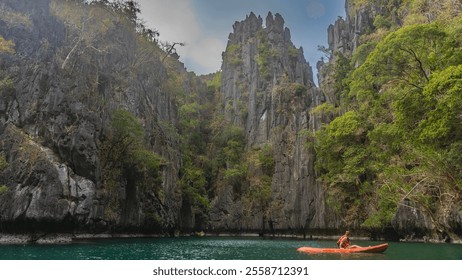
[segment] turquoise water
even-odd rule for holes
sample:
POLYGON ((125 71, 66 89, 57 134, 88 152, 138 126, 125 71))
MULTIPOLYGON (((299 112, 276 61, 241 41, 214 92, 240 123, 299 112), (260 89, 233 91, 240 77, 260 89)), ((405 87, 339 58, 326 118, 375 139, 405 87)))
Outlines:
MULTIPOLYGON (((71 244, 53 245, 24 244, 20 245, 0 245, 0 259, 5 260, 293 260, 316 259, 327 260, 331 259, 388 260, 462 260, 462 245, 458 244, 397 243, 389 242, 390 246, 385 253, 371 254, 328 254, 310 255, 297 252, 297 248, 302 246, 319 247, 335 247, 335 241, 312 241, 288 239, 239 238, 222 237, 183 237, 179 238, 144 238, 84 240, 78 241, 71 244)), ((364 246, 378 244, 382 242, 362 241, 352 243, 364 246)))

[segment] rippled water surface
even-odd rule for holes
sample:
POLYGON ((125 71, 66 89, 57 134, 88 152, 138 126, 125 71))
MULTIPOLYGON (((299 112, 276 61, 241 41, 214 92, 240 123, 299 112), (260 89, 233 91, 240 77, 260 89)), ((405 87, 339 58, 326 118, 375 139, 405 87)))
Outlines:
MULTIPOLYGON (((0 245, 0 259, 7 260, 272 260, 335 259, 357 259, 364 260, 368 259, 389 260, 462 260, 462 245, 458 244, 397 243, 389 243, 389 248, 384 253, 368 254, 326 254, 310 255, 297 252, 297 248, 302 246, 319 247, 335 247, 335 241, 315 241, 284 239, 243 238, 219 237, 183 237, 179 238, 143 238, 121 239, 83 240, 71 244, 57 245, 39 245, 35 244, 19 245, 0 245)), ((379 244, 381 242, 364 241, 352 242, 364 246, 379 244)))

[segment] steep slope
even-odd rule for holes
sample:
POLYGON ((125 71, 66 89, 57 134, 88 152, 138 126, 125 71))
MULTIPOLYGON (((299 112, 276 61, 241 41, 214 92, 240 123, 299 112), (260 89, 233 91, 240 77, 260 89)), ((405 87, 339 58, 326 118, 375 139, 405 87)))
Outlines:
POLYGON ((458 1, 374 1, 346 0, 347 18, 339 20, 329 28, 329 46, 326 51, 330 57, 328 64, 318 63, 320 86, 328 102, 314 109, 321 116, 326 124, 315 136, 315 147, 319 160, 317 164, 328 197, 335 197, 335 205, 340 212, 349 213, 342 218, 342 224, 347 227, 364 228, 371 232, 395 234, 399 238, 441 241, 456 241, 461 239, 461 206, 460 161, 458 157, 461 138, 460 129, 460 101, 458 90, 460 82, 460 26, 462 6, 458 1))
POLYGON ((320 93, 314 85, 311 68, 304 58, 302 49, 297 49, 290 40, 290 30, 284 27, 284 20, 280 14, 273 15, 269 13, 263 28, 263 19, 252 13, 243 21, 235 23, 223 56, 221 93, 223 97, 223 110, 225 126, 234 127, 234 138, 223 139, 223 150, 238 154, 237 158, 226 157, 219 172, 215 196, 212 204, 211 217, 211 229, 218 231, 299 232, 309 229, 323 229, 335 227, 336 219, 325 210, 323 194, 320 185, 316 183, 313 165, 314 159, 313 151, 305 147, 308 132, 314 130, 316 124, 309 114, 310 107, 320 102, 320 93))
MULTIPOLYGON (((175 95, 169 93, 175 88, 167 83, 169 76, 189 77, 180 64, 169 58, 165 60, 165 55, 148 35, 135 31, 136 14, 122 7, 114 7, 98 4, 91 5, 70 1, 39 0, 35 1, 2 1, 4 13, 25 17, 31 23, 12 26, 6 21, 0 19, 0 34, 14 42, 16 55, 2 55, 1 65, 3 78, 13 81, 8 89, 2 89, 0 150, 6 164, 2 166, 1 181, 4 190, 0 195, 0 214, 3 230, 10 231, 125 231, 170 232, 179 227, 182 196, 178 183, 181 155, 179 149, 179 140, 171 130, 178 122, 175 95)), ((180 85, 182 91, 187 86, 180 85)))
POLYGON ((274 234, 314 234, 337 233, 345 228, 378 237, 455 241, 462 237, 461 178, 462 131, 460 123, 462 62, 460 33, 462 5, 457 1, 345 0, 346 19, 340 18, 328 28, 328 46, 321 49, 328 59, 317 63, 319 88, 314 85, 311 67, 306 61, 301 48, 295 48, 281 14, 268 14, 265 20, 251 12, 243 21, 235 23, 224 54, 221 72, 200 77, 186 71, 176 55, 161 49, 156 33, 139 23, 136 1, 84 1, 46 0, 24 1, 2 0, 0 14, 0 231, 13 233, 84 232, 115 232, 175 234, 197 231, 274 234))

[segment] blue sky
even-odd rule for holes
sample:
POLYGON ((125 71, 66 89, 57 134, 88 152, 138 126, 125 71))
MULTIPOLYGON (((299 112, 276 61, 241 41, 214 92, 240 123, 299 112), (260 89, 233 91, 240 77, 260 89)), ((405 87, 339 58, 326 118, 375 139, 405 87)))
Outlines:
POLYGON ((160 41, 177 42, 185 42, 186 46, 177 48, 181 60, 189 71, 193 71, 197 74, 205 74, 215 72, 221 68, 221 54, 225 50, 228 36, 232 31, 232 27, 235 22, 244 20, 247 15, 253 12, 265 19, 269 12, 281 14, 285 21, 285 26, 289 28, 292 36, 292 40, 296 47, 303 47, 305 56, 315 72, 315 65, 322 55, 317 49, 318 44, 327 46, 327 29, 329 25, 334 23, 338 16, 345 17, 345 0, 139 0, 142 12, 141 16, 149 27, 160 31, 160 41))

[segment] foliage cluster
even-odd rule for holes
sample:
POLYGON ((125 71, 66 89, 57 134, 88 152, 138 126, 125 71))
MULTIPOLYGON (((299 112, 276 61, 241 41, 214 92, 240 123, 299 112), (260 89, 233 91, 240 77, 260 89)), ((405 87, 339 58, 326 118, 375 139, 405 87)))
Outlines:
POLYGON ((196 102, 184 103, 179 109, 179 132, 181 136, 181 147, 183 163, 180 174, 180 184, 185 195, 184 197, 193 208, 195 214, 205 216, 208 212, 210 206, 207 189, 209 188, 209 163, 206 159, 207 147, 206 148, 207 139, 204 139, 208 124, 208 119, 204 118, 207 107, 196 102))
POLYGON ((15 88, 15 86, 13 81, 8 75, 3 72, 0 72, 0 98, 4 98, 2 99, 6 101, 13 95, 15 88), (3 80, 2 78, 3 75, 3 80))
POLYGON ((299 49, 298 49, 294 46, 292 45, 288 47, 288 54, 290 58, 297 59, 300 53, 299 49))
POLYGON ((217 169, 218 178, 222 178, 223 182, 218 182, 218 185, 224 185, 224 187, 233 187, 234 198, 241 201, 244 207, 244 211, 251 213, 263 212, 265 216, 268 213, 272 195, 272 179, 274 172, 274 152, 272 145, 268 144, 249 150, 245 150, 245 140, 242 128, 228 124, 217 139, 215 144, 218 152, 213 162, 213 166, 217 169))
POLYGON ((221 83, 222 75, 221 71, 220 71, 213 74, 213 78, 207 81, 207 85, 208 93, 213 94, 220 92, 221 87, 221 83))
POLYGON ((250 215, 260 212, 262 212, 265 218, 267 218, 269 213, 272 196, 272 179, 273 179, 275 163, 274 158, 274 152, 272 144, 268 143, 246 152, 246 154, 243 160, 246 167, 249 171, 246 180, 248 182, 248 186, 242 190, 242 200, 244 208, 250 215))
POLYGON ((219 134, 215 139, 215 145, 219 151, 215 159, 217 162, 216 166, 231 168, 237 168, 243 155, 245 145, 245 141, 244 132, 242 128, 231 124, 227 124, 219 134))
POLYGON ((0 53, 3 53, 14 54, 14 49, 15 45, 14 42, 4 39, 1 35, 0 38, 0 53))
MULTIPOLYGON (((211 195, 216 195, 224 188, 233 188, 234 199, 239 200, 244 203, 245 211, 261 211, 268 208, 269 202, 271 195, 271 186, 272 174, 274 166, 272 147, 266 146, 249 150, 246 147, 245 133, 242 127, 234 125, 224 119, 222 115, 217 113, 209 125, 211 132, 211 138, 209 158, 211 158, 210 165, 210 169, 212 176, 212 185, 219 189, 210 189, 211 195)), ((224 109, 217 106, 218 111, 224 109)), ((240 107, 239 102, 237 107, 240 107)))
POLYGON ((272 74, 271 71, 271 64, 274 59, 279 55, 277 50, 269 43, 265 29, 260 29, 257 34, 258 44, 258 53, 255 59, 257 63, 259 72, 261 76, 266 79, 270 79, 272 74))
POLYGON ((117 218, 122 203, 120 194, 121 190, 128 192, 134 192, 133 187, 142 191, 151 192, 160 197, 162 180, 160 173, 164 161, 161 157, 150 150, 144 147, 144 130, 139 120, 132 114, 124 109, 116 109, 112 115, 112 120, 109 133, 103 143, 101 150, 101 154, 103 186, 105 191, 108 206, 106 216, 111 219, 117 218))
MULTIPOLYGON (((460 17, 408 25, 390 31, 376 42, 360 46, 350 59, 340 57, 335 66, 336 89, 341 104, 323 105, 315 111, 339 114, 316 133, 315 147, 317 154, 316 166, 327 189, 330 205, 344 215, 344 222, 347 226, 359 221, 364 227, 380 229, 389 225, 393 216, 402 200, 409 200, 432 216, 448 210, 462 197, 462 172, 459 153, 462 141, 462 39, 460 35, 460 17)), ((385 19, 376 17, 376 25, 390 27, 385 19)), ((417 5, 417 1, 403 1, 403 5, 417 5)), ((375 1, 362 1, 369 4, 375 1)), ((404 10, 402 6, 396 8, 404 10)))
POLYGON ((0 185, 0 196, 8 191, 8 187, 4 185, 0 185))
POLYGON ((241 46, 238 44, 228 44, 223 58, 224 62, 229 63, 233 66, 238 66, 242 64, 241 53, 241 46))
MULTIPOLYGON (((0 172, 1 172, 6 168, 8 167, 8 163, 3 155, 0 155, 0 172)), ((4 194, 8 189, 8 187, 4 185, 0 185, 0 195, 4 194)))
POLYGON ((4 170, 4 169, 8 167, 8 163, 3 155, 0 155, 0 172, 4 170))
POLYGON ((210 209, 210 195, 212 191, 212 177, 213 161, 209 160, 211 138, 221 127, 217 128, 213 128, 214 121, 217 121, 213 117, 216 104, 216 98, 221 88, 221 72, 199 77, 194 76, 189 73, 178 73, 174 66, 169 67, 168 92, 174 95, 178 108, 178 124, 176 128, 176 133, 178 136, 182 161, 181 168, 179 173, 180 177, 179 184, 182 190, 184 205, 190 206, 196 222, 194 226, 198 231, 205 225, 203 222, 208 220, 207 216, 210 209))

